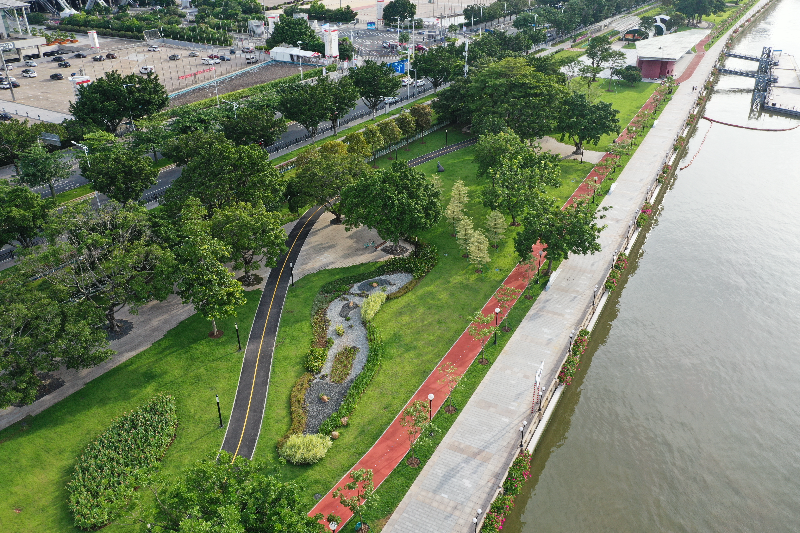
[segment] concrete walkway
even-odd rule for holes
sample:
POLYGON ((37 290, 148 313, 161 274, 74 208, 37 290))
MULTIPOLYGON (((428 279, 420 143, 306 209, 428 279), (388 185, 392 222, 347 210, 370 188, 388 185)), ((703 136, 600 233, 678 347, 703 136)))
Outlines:
POLYGON ((586 256, 573 256, 562 263, 548 290, 541 295, 508 343, 383 530, 387 533, 416 533, 420 531, 435 531, 439 533, 472 531, 477 509, 487 510, 519 448, 519 427, 530 418, 535 376, 538 367, 544 361, 543 382, 550 392, 570 340, 570 334, 582 321, 594 298, 595 287, 602 284, 606 273, 655 179, 659 173, 698 96, 692 87, 704 85, 724 44, 723 38, 694 66, 690 76, 678 89, 660 117, 657 127, 651 130, 617 180, 613 193, 605 197, 601 205, 611 207, 604 222, 608 225, 599 238, 602 252, 586 256))
POLYGON ((21 120, 28 118, 34 121, 46 122, 59 124, 65 120, 73 118, 71 115, 11 101, 3 101, 0 105, 1 112, 7 112, 15 116, 21 120))

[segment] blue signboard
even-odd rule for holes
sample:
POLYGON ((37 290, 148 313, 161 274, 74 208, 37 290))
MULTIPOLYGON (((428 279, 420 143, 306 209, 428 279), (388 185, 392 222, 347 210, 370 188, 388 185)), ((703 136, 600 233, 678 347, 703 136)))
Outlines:
POLYGON ((367 25, 367 29, 370 30, 375 30, 376 28, 376 23, 374 22, 368 22, 367 25))
POLYGON ((406 59, 402 61, 398 61, 390 63, 389 64, 397 73, 404 74, 406 73, 407 63, 406 59))

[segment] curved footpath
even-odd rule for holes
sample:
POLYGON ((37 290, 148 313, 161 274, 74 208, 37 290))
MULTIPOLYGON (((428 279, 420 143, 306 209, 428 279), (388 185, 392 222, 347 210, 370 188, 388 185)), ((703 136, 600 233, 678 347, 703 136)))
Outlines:
POLYGON ((271 269, 261 297, 246 345, 237 391, 221 448, 235 456, 239 455, 251 459, 255 450, 260 432, 267 397, 272 358, 283 305, 290 285, 292 265, 296 264, 299 255, 304 243, 316 221, 325 210, 323 206, 314 206, 304 213, 294 226, 287 240, 288 251, 278 260, 276 268, 271 269))
MULTIPOLYGON (((599 240, 603 250, 593 255, 571 257, 562 263, 548 290, 541 294, 469 401, 384 528, 385 533, 417 533, 421 531, 442 533, 472 531, 477 509, 487 510, 519 448, 519 427, 530 419, 536 369, 544 362, 545 395, 552 394, 561 362, 570 342, 570 331, 578 328, 595 298, 595 286, 602 286, 607 271, 629 233, 633 221, 662 168, 699 95, 692 86, 702 86, 709 76, 725 42, 724 35, 706 54, 697 54, 679 81, 683 82, 659 118, 658 125, 650 131, 616 181, 613 193, 605 197, 601 205, 612 207, 604 221, 607 225, 599 240)), ((534 424, 528 424, 527 439, 533 434, 534 424)))

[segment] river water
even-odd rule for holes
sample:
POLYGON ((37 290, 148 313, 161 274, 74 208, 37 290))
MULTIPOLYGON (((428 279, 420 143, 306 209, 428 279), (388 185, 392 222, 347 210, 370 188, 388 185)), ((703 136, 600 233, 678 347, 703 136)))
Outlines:
MULTIPOLYGON (((702 121, 680 166, 686 165, 709 134, 692 165, 680 173, 666 194, 644 243, 635 252, 624 289, 609 304, 598 323, 578 377, 566 391, 534 455, 531 476, 503 532, 767 532, 800 530, 800 218, 800 129, 778 133, 743 130, 702 121)), ((800 55, 800 0, 783 0, 734 46, 736 51, 759 55, 763 45, 800 55)), ((724 122, 770 128, 797 126, 797 120, 762 115, 758 120, 747 120, 753 80, 723 75, 704 113, 724 122)), ((755 64, 728 62, 729 66, 753 69, 755 64)))

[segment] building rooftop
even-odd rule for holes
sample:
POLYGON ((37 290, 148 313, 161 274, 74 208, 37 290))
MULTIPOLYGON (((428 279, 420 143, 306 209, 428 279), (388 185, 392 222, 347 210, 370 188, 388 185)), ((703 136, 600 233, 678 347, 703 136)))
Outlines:
POLYGON ((639 59, 644 60, 653 60, 676 61, 686 53, 704 37, 710 30, 694 29, 662 36, 653 37, 645 40, 636 42, 636 48, 639 59))
POLYGON ((26 7, 30 7, 28 2, 21 2, 14 0, 0 0, 0 9, 9 9, 26 7))

